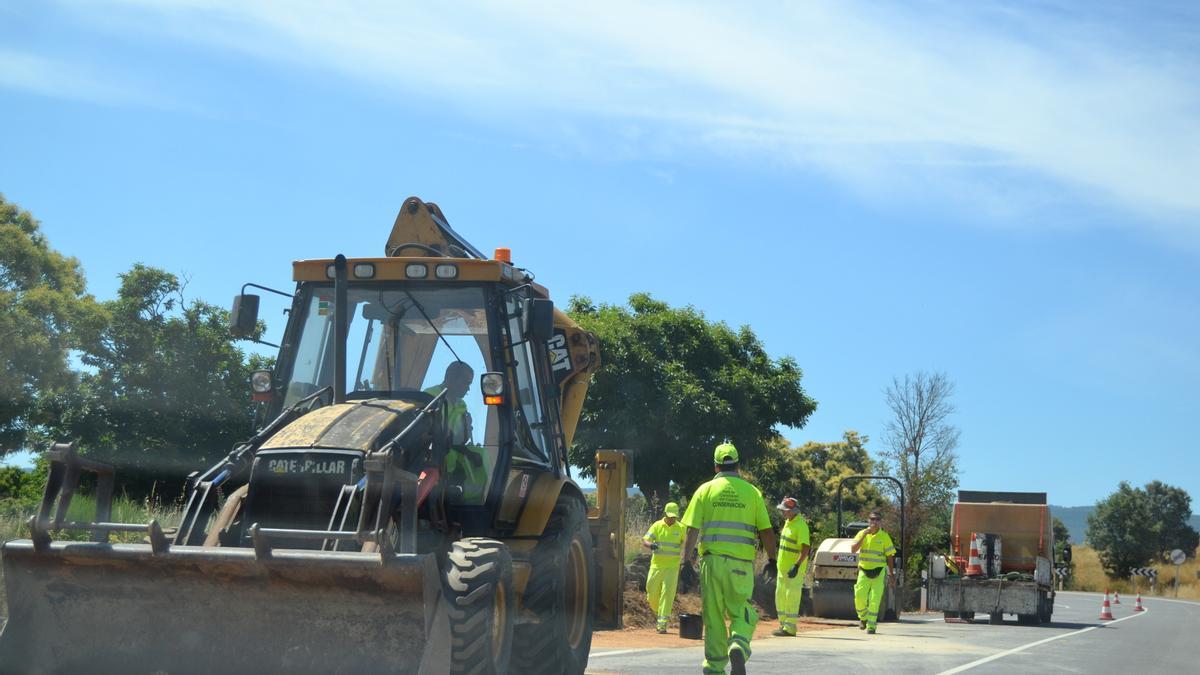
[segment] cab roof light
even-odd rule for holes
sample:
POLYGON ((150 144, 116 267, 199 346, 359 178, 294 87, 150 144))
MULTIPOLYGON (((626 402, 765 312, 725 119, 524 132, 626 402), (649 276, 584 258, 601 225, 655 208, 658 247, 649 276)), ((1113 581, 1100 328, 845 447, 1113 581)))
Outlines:
POLYGON ((501 262, 511 264, 511 249, 507 247, 497 247, 495 250, 494 259, 501 262))
POLYGON ((422 263, 410 263, 405 266, 405 274, 407 278, 425 278, 428 273, 428 268, 426 264, 422 263))
POLYGON ((371 263, 364 263, 360 262, 355 264, 353 268, 354 276, 361 279, 370 279, 375 277, 375 265, 371 263))
POLYGON ((457 278, 459 270, 457 266, 452 264, 438 264, 435 268, 435 274, 438 279, 452 279, 457 278))

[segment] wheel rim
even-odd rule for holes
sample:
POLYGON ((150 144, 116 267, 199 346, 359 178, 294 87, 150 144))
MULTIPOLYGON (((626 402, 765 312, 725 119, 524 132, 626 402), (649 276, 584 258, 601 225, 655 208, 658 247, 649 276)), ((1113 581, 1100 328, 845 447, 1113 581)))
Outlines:
POLYGON ((507 586, 501 581, 497 586, 494 596, 491 640, 492 644, 492 656, 498 656, 502 653, 507 627, 507 586))
POLYGON ((566 576, 566 617, 568 632, 568 641, 573 650, 577 648, 582 640, 585 627, 585 616, 587 611, 588 573, 586 566, 586 557, 581 542, 577 539, 573 539, 569 548, 568 558, 565 572, 566 576))

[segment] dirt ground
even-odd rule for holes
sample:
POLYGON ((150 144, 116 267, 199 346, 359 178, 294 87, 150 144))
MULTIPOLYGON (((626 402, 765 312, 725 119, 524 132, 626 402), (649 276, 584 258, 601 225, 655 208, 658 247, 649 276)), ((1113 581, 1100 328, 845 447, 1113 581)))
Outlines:
MULTIPOLYGON (((677 616, 682 613, 701 614, 701 602, 698 594, 677 595, 674 611, 667 634, 657 634, 655 630, 655 614, 648 608, 643 591, 627 590, 625 594, 625 629, 616 631, 597 631, 593 633, 592 649, 640 648, 682 648, 702 645, 702 641, 680 638, 677 616)), ((797 632, 804 632, 842 627, 853 623, 822 620, 810 622, 803 619, 797 626, 797 632)), ((755 631, 754 640, 768 638, 772 632, 778 628, 778 620, 761 617, 755 631)))

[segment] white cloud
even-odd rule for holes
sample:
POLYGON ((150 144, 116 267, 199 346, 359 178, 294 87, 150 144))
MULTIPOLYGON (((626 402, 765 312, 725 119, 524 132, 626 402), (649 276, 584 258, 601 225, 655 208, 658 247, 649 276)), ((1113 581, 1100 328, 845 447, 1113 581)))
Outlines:
POLYGON ((443 7, 383 1, 330 3, 311 0, 125 0, 124 12, 87 3, 73 6, 89 23, 231 49, 276 62, 324 70, 421 105, 451 101, 468 114, 512 120, 530 119, 539 133, 572 130, 554 142, 603 152, 611 139, 580 139, 581 128, 611 129, 616 151, 661 154, 707 150, 795 163, 833 175, 852 187, 891 199, 913 190, 1002 212, 1021 199, 1048 199, 1065 190, 1101 206, 1120 206, 1195 236, 1200 205, 1200 89, 1194 76, 1199 60, 1191 45, 1158 22, 1150 35, 1129 34, 1130 16, 1081 15, 1062 8, 945 4, 773 3, 733 7, 690 2, 472 2, 443 7), (1032 178, 1052 183, 1027 190, 1032 178), (994 169, 987 183, 976 172, 994 169))

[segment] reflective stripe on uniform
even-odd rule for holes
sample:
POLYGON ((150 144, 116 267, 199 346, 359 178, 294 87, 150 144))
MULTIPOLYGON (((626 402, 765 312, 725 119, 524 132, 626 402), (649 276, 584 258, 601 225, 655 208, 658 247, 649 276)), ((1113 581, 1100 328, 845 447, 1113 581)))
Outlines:
POLYGON ((789 552, 796 553, 801 552, 797 549, 782 545, 779 545, 779 550, 787 551, 789 552))
POLYGON ((753 525, 741 522, 731 521, 708 521, 702 525, 702 529, 713 528, 738 529, 745 530, 753 533, 757 533, 756 529, 753 525))
POLYGON ((755 538, 751 536, 726 534, 705 534, 700 537, 700 542, 722 542, 753 545, 755 538))
POLYGON ((798 542, 793 538, 789 537, 785 535, 781 535, 781 539, 784 541, 795 544, 798 542))
POLYGON ((672 551, 664 551, 660 550, 654 552, 654 556, 657 557, 667 556, 670 557, 677 557, 681 555, 679 551, 670 552, 672 551))

